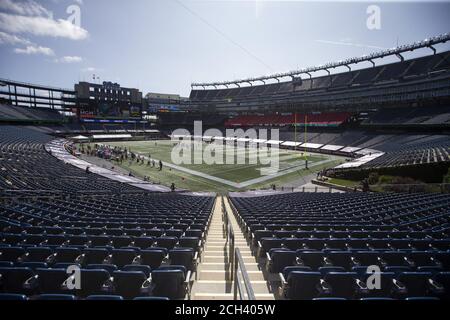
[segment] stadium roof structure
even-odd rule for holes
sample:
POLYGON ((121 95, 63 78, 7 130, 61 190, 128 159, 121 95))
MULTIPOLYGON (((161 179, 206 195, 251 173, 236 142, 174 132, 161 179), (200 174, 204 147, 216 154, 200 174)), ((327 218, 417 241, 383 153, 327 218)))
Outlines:
POLYGON ((383 58, 394 55, 398 57, 402 61, 404 61, 403 53, 423 48, 430 48, 435 53, 438 51, 432 46, 439 44, 444 43, 450 40, 450 32, 406 45, 404 45, 389 49, 358 57, 351 58, 318 66, 305 68, 284 73, 279 73, 265 76, 229 81, 205 83, 192 83, 190 88, 201 88, 212 87, 216 88, 221 86, 227 88, 232 85, 239 87, 246 84, 252 86, 254 82, 261 82, 266 84, 266 81, 274 80, 280 83, 280 79, 290 77, 293 81, 298 80, 299 75, 306 74, 312 79, 311 73, 322 71, 326 71, 329 75, 330 73, 329 69, 333 69, 339 67, 347 67, 351 71, 351 65, 363 62, 371 62, 374 67, 376 66, 374 60, 383 58))

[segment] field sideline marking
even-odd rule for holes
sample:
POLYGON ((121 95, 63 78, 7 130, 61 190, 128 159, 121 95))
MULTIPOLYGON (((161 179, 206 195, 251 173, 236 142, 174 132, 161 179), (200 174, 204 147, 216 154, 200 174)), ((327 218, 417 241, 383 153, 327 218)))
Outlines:
MULTIPOLYGON (((297 171, 298 167, 291 168, 291 169, 279 172, 277 174, 269 175, 257 178, 240 183, 236 183, 225 179, 216 177, 211 175, 200 172, 162 161, 163 165, 173 169, 187 173, 192 175, 201 177, 205 179, 214 181, 239 189, 243 188, 259 183, 277 178, 288 174, 297 171)), ((310 165, 309 168, 315 167, 326 163, 334 161, 333 159, 329 159, 317 162, 310 165)), ((140 154, 145 160, 150 160, 147 156, 140 154)))

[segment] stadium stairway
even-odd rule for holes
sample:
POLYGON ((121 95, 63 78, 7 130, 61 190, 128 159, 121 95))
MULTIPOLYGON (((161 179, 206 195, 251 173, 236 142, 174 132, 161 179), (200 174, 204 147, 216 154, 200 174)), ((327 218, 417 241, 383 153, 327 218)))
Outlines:
POLYGON ((233 300, 233 284, 230 280, 230 274, 227 268, 228 254, 224 225, 222 207, 222 203, 224 200, 225 207, 228 212, 235 235, 235 246, 240 249, 244 262, 246 268, 257 300, 270 300, 274 299, 274 295, 270 293, 263 275, 259 268, 254 256, 252 256, 251 250, 231 210, 228 200, 220 196, 217 197, 210 226, 208 230, 201 261, 198 267, 198 277, 193 286, 191 296, 193 300, 233 300))

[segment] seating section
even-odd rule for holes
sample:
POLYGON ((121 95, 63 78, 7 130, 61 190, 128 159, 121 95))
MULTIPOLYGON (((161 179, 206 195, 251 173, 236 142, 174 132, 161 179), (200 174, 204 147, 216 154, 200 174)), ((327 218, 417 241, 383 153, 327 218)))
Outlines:
POLYGON ((4 190, 14 192, 27 190, 33 192, 37 191, 42 192, 51 192, 66 193, 109 191, 119 192, 134 191, 139 190, 129 185, 111 181, 105 178, 92 174, 87 174, 83 171, 79 169, 61 162, 47 152, 43 145, 53 139, 52 137, 32 129, 7 126, 0 126, 0 190, 4 190))
POLYGON ((90 174, 58 161, 45 151, 43 144, 53 138, 34 130, 12 127, 0 127, 1 202, 0 200, 0 299, 21 300, 32 299, 49 300, 98 299, 129 299, 154 297, 176 299, 183 299, 190 294, 190 289, 202 249, 206 230, 215 198, 207 196, 195 196, 170 193, 150 193, 90 174), (77 277, 72 268, 79 271, 81 285, 73 287, 77 277))
POLYGON ((394 151, 391 151, 365 164, 359 168, 366 169, 373 169, 391 167, 407 166, 439 163, 446 162, 450 162, 450 140, 446 137, 440 138, 438 137, 432 141, 429 141, 401 147, 394 151))
POLYGON ((371 116, 364 124, 446 124, 450 123, 450 107, 446 106, 440 106, 438 107, 395 108, 385 108, 380 110, 371 116))
POLYGON ((84 298, 90 295, 117 295, 127 299, 153 294, 174 299, 182 299, 186 296, 191 273, 195 272, 207 225, 213 205, 213 198, 163 194, 146 194, 108 195, 98 195, 75 197, 68 199, 42 198, 36 199, 13 199, 0 206, 0 290, 5 293, 20 293, 34 299, 39 294, 71 294, 79 298, 84 298), (78 266, 81 270, 82 288, 78 291, 73 292, 64 286, 69 276, 66 270, 71 266, 78 266), (174 282, 168 289, 167 282, 174 282))
POLYGON ((195 89, 191 91, 190 98, 191 102, 206 103, 213 101, 228 103, 231 101, 239 101, 251 99, 262 101, 276 97, 283 98, 290 97, 294 94, 304 95, 322 93, 332 91, 351 89, 373 85, 382 85, 390 82, 409 81, 423 78, 433 74, 438 74, 449 69, 448 58, 450 54, 447 52, 443 52, 437 54, 399 62, 347 72, 338 73, 327 76, 315 77, 311 79, 307 78, 303 79, 301 84, 294 85, 292 81, 258 85, 255 83, 251 86, 245 86, 237 88, 216 89, 195 89))
POLYGON ((48 108, 33 108, 0 104, 0 120, 9 121, 45 121, 62 122, 63 116, 56 110, 48 108))
POLYGON ((442 194, 306 194, 295 193, 258 197, 231 197, 232 207, 241 218, 248 236, 262 262, 266 263, 266 270, 269 277, 278 275, 280 296, 289 299, 341 298, 350 299, 387 298, 402 299, 422 297, 433 297, 441 299, 450 299, 450 196, 442 194), (380 286, 370 286, 373 274, 379 276, 380 286), (372 272, 368 267, 377 267, 372 272))
POLYGON ((236 126, 263 126, 268 125, 281 126, 292 125, 296 123, 300 125, 308 124, 310 126, 337 126, 347 121, 352 114, 347 112, 343 112, 341 113, 331 113, 309 114, 302 114, 280 115, 275 114, 269 115, 253 115, 239 116, 228 120, 224 125, 229 127, 236 126))

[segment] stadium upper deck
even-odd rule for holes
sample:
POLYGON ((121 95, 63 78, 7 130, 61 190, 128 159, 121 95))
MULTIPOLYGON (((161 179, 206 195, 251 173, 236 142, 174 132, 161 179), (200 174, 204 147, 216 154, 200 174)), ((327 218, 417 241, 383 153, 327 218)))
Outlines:
POLYGON ((193 84, 190 97, 192 106, 200 109, 213 106, 222 111, 262 111, 276 106, 280 110, 288 110, 293 107, 327 107, 331 108, 342 107, 359 109, 377 104, 383 104, 395 102, 408 103, 426 100, 435 97, 446 99, 450 96, 450 51, 436 53, 435 47, 429 46, 433 50, 434 54, 407 60, 398 52, 389 52, 384 56, 397 55, 399 62, 380 65, 376 65, 373 59, 382 57, 367 57, 365 61, 372 63, 372 67, 354 70, 349 66, 360 62, 350 62, 346 64, 319 67, 310 71, 299 71, 298 75, 284 76, 260 79, 252 79, 233 82, 206 84, 193 84), (347 67, 350 71, 333 74, 329 71, 339 67, 347 67), (322 70, 326 71, 329 75, 314 77, 311 73, 322 70), (290 81, 279 81, 284 77, 291 77, 290 81), (300 74, 307 75, 305 79, 301 78, 300 74), (263 85, 256 85, 262 81, 263 85))

